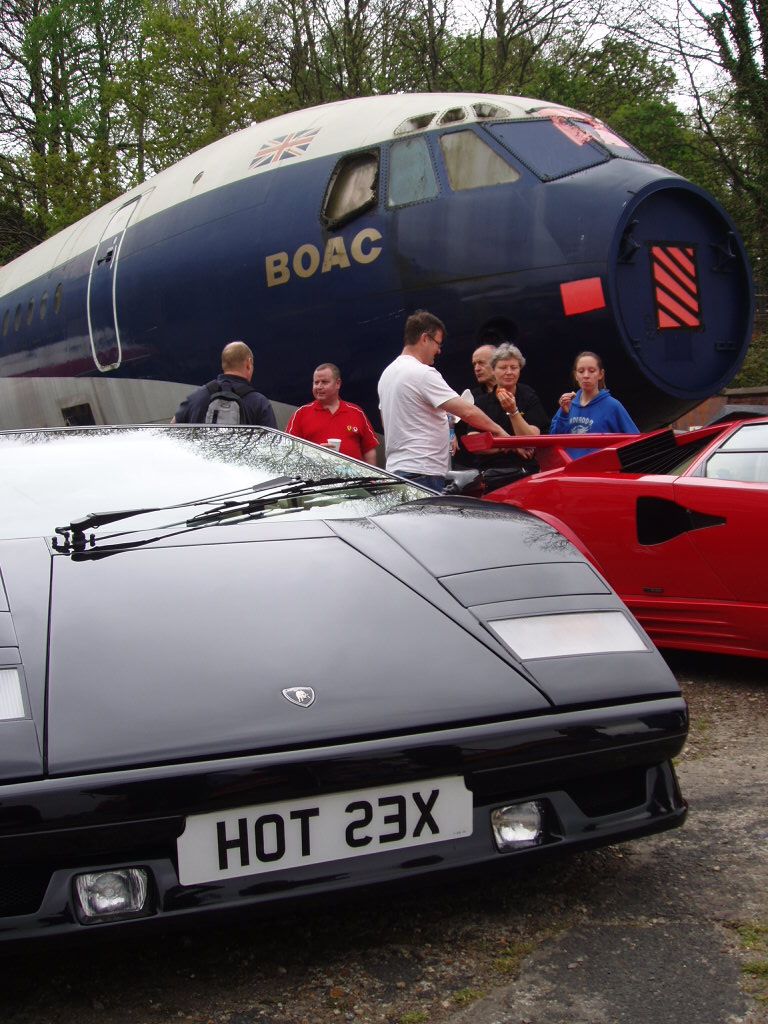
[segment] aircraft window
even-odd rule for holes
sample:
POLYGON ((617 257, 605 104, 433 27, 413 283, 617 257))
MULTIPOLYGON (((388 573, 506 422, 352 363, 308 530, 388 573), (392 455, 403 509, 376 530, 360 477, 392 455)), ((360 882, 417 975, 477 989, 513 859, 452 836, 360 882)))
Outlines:
POLYGON ((443 114, 438 123, 442 125, 460 122, 466 119, 466 112, 463 108, 459 107, 450 109, 443 114))
POLYGON ((598 141, 579 127, 564 118, 520 121, 488 126, 487 130, 543 180, 552 180, 608 161, 610 156, 598 141))
POLYGON ((395 142, 391 148, 388 196, 388 205, 392 207, 434 198, 438 193, 438 186, 427 143, 423 137, 415 137, 395 142))
POLYGON ((432 112, 427 114, 419 115, 408 119, 400 124, 394 131, 395 135, 405 134, 423 129, 429 126, 436 115, 432 112))
POLYGON ((48 294, 46 290, 43 294, 40 300, 39 309, 39 316, 40 320, 44 320, 46 316, 47 311, 48 294))
POLYGON ((374 205, 377 199, 379 151, 352 154, 342 159, 337 166, 330 180, 322 210, 322 219, 327 226, 335 228, 349 221, 374 205))
POLYGON ((14 331, 18 331, 20 327, 21 323, 22 315, 22 308, 21 304, 18 304, 15 312, 14 323, 14 331))
POLYGON ((34 313, 34 301, 35 300, 31 299, 28 304, 26 317, 26 321, 27 325, 31 324, 33 319, 34 313))
POLYGON ((55 314, 59 313, 61 307, 62 295, 62 283, 58 284, 54 294, 54 305, 53 309, 55 314))
POLYGON ((6 336, 8 332, 10 319, 10 309, 6 309, 3 318, 2 332, 3 336, 6 336))
POLYGON ((510 113, 506 108, 485 102, 472 104, 472 110, 477 118, 495 118, 499 119, 509 117, 510 113))
POLYGON ((440 141, 451 187, 456 191, 513 182, 519 180, 520 174, 495 152, 472 131, 465 130, 442 135, 440 141))
POLYGON ((620 158, 649 162, 648 158, 603 124, 599 122, 596 123, 576 119, 567 122, 595 139, 613 155, 620 158))

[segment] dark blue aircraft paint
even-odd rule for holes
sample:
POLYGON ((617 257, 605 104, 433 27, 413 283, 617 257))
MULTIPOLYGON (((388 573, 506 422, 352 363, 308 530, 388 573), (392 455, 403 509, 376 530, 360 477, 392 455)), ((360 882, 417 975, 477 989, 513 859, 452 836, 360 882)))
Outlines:
POLYGON ((725 385, 738 369, 750 339, 753 301, 751 278, 743 245, 726 213, 702 190, 646 160, 629 147, 578 137, 579 130, 545 119, 468 125, 418 134, 427 140, 434 184, 424 200, 394 205, 389 201, 391 140, 365 149, 379 158, 376 201, 337 229, 324 225, 321 215, 324 194, 341 154, 297 161, 182 201, 149 218, 126 224, 128 210, 107 222, 99 245, 0 299, 0 366, 10 354, 24 355, 26 376, 84 375, 200 383, 214 376, 222 343, 237 337, 249 342, 256 355, 255 384, 272 399, 295 405, 307 400, 312 369, 327 359, 342 367, 345 398, 359 403, 377 420, 376 382, 382 369, 400 351, 404 318, 416 308, 429 308, 446 322, 449 337, 438 367, 458 391, 473 383, 469 353, 481 341, 510 339, 519 344, 528 360, 524 376, 554 411, 557 395, 569 387, 572 358, 582 348, 597 350, 606 363, 612 388, 643 427, 665 422, 725 385), (473 132, 520 177, 511 184, 452 189, 440 138, 461 131, 473 132), (26 322, 27 303, 63 283, 61 312, 26 322))

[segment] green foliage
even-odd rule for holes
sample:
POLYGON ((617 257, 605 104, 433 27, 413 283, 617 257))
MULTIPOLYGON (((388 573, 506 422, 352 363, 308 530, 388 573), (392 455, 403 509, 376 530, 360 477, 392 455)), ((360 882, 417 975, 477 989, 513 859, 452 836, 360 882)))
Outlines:
POLYGON ((532 952, 535 947, 535 943, 523 942, 518 942, 505 947, 502 951, 502 955, 496 959, 495 964, 496 969, 501 973, 506 974, 512 974, 517 973, 523 960, 532 952))
POLYGON ((400 1017, 400 1024, 424 1024, 429 1018, 427 1011, 411 1011, 404 1014, 400 1017))
POLYGON ((745 986, 751 995, 758 1001, 762 1003, 768 1003, 768 923, 756 920, 735 923, 731 925, 735 932, 743 949, 757 956, 743 962, 741 968, 744 979, 745 986))
POLYGON ((484 992, 469 988, 464 988, 453 993, 452 1000, 456 1005, 463 1006, 467 1005, 484 997, 484 992))
POLYGON ((768 334, 762 334, 753 339, 749 348, 743 365, 739 373, 731 383, 731 387, 768 387, 768 334))
POLYGON ((561 41, 558 46, 537 61, 531 84, 541 96, 590 113, 607 121, 611 120, 617 110, 640 103, 666 104, 673 109, 668 97, 675 84, 675 76, 668 66, 653 57, 649 49, 629 41, 607 39, 595 48, 582 47, 577 39, 561 41))
POLYGON ((45 228, 28 210, 21 193, 21 186, 13 164, 7 160, 0 158, 0 265, 10 261, 44 239, 46 233, 45 228))
POLYGON ((258 97, 264 84, 259 72, 264 56, 263 35, 257 12, 251 5, 235 6, 225 0, 181 0, 173 5, 165 4, 149 7, 143 26, 143 56, 140 70, 144 87, 145 142, 152 168, 163 167, 251 122, 259 115, 258 97))

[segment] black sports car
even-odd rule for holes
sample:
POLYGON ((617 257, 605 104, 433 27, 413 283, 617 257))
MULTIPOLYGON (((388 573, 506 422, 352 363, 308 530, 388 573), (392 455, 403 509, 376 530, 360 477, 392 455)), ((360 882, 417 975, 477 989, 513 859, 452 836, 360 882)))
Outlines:
POLYGON ((670 761, 686 737, 687 713, 675 680, 643 631, 588 561, 553 529, 524 511, 460 498, 441 498, 370 467, 274 431, 256 428, 132 427, 7 432, 0 434, 0 574, 0 938, 10 939, 135 928, 209 910, 231 909, 474 865, 508 864, 553 850, 627 839, 679 825, 686 811, 670 761))

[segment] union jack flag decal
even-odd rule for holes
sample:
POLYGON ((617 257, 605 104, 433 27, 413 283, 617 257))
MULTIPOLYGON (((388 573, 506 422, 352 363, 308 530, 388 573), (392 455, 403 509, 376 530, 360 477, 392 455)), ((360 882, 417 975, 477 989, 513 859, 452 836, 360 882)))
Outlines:
POLYGON ((314 138, 319 133, 320 129, 300 131, 279 137, 261 146, 250 166, 254 168, 272 165, 278 162, 303 155, 307 150, 314 138))
POLYGON ((658 329, 702 329, 699 296, 699 289, 694 247, 669 244, 651 245, 651 264, 658 329))

